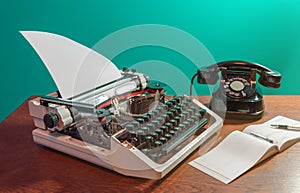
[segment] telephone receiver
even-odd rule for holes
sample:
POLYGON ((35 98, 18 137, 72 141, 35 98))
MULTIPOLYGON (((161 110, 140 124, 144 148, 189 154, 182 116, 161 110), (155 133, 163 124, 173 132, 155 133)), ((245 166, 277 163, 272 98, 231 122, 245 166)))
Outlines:
POLYGON ((198 70, 197 73, 197 82, 200 84, 216 84, 220 78, 220 86, 212 95, 211 101, 210 103, 211 109, 217 112, 225 111, 222 105, 226 107, 226 113, 225 117, 231 119, 258 119, 262 117, 264 110, 263 95, 257 90, 256 75, 259 74, 258 82, 265 87, 276 88, 280 88, 281 74, 257 63, 242 61, 223 61, 198 70), (221 72, 221 77, 219 77, 219 72, 221 72))

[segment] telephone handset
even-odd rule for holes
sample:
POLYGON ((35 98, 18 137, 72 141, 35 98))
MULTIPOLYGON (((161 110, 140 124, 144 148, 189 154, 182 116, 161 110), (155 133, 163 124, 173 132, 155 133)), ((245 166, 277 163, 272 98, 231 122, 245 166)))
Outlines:
POLYGON ((273 71, 259 64, 250 62, 242 61, 224 61, 198 70, 197 74, 198 76, 197 81, 201 84, 216 84, 219 79, 218 73, 221 72, 220 86, 219 86, 218 90, 213 93, 210 105, 213 110, 218 111, 218 105, 222 102, 226 105, 227 109, 226 114, 226 118, 258 119, 263 115, 264 109, 263 98, 262 94, 257 91, 256 84, 256 76, 257 72, 260 75, 258 81, 261 85, 268 87, 277 88, 280 86, 281 74, 275 71, 273 71))

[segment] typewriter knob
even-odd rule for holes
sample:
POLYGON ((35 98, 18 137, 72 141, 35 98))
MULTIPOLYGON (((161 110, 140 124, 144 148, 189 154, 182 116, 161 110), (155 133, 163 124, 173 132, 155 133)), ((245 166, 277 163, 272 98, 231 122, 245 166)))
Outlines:
POLYGON ((58 116, 56 114, 49 112, 51 113, 45 114, 43 119, 45 124, 48 128, 52 128, 58 125, 58 116))

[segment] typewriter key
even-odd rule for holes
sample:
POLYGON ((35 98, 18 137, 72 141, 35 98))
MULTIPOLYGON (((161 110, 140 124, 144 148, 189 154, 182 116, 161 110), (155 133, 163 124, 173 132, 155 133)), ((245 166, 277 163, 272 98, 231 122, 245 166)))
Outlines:
POLYGON ((169 134, 173 136, 175 136, 177 132, 176 133, 176 129, 175 131, 174 129, 170 131, 169 134))
POLYGON ((135 128, 137 129, 140 125, 139 122, 135 121, 132 121, 131 123, 134 127, 135 128))
POLYGON ((176 126, 184 119, 180 116, 176 116, 175 118, 174 116, 174 120, 176 121, 176 126))
POLYGON ((163 137, 160 137, 159 140, 164 144, 168 141, 167 138, 163 137))
POLYGON ((149 132, 149 127, 145 126, 142 126, 141 129, 142 130, 144 135, 148 134, 149 132))
POLYGON ((152 111, 152 112, 154 116, 155 117, 159 115, 159 111, 155 109, 155 110, 152 111))
POLYGON ((132 124, 127 124, 126 123, 125 128, 128 132, 130 132, 134 131, 134 125, 132 124))
POLYGON ((163 110, 163 112, 164 112, 168 110, 168 105, 164 104, 161 105, 161 106, 163 110))
POLYGON ((163 136, 169 140, 173 137, 172 136, 170 133, 167 133, 163 136))
POLYGON ((179 115, 182 111, 181 106, 176 106, 175 108, 177 111, 179 115))
POLYGON ((163 130, 161 129, 156 129, 155 132, 159 135, 157 136, 161 136, 163 134, 163 130))
POLYGON ((184 125, 184 128, 186 128, 190 126, 190 122, 186 121, 185 120, 182 124, 184 125))
POLYGON ((167 133, 168 132, 168 128, 165 126, 161 126, 160 128, 163 132, 163 134, 167 133))
POLYGON ((174 130, 178 133, 184 130, 183 129, 183 128, 179 126, 177 127, 176 127, 172 130, 174 130))
POLYGON ((159 117, 155 120, 158 121, 158 125, 160 126, 164 124, 165 120, 164 118, 160 117, 159 117))
POLYGON ((198 111, 203 117, 205 115, 206 111, 205 109, 201 109, 198 111))
POLYGON ((152 136, 149 135, 145 137, 145 140, 147 145, 149 149, 151 148, 154 141, 152 136))
POLYGON ((178 114, 178 112, 176 108, 173 108, 173 110, 172 108, 170 112, 172 112, 173 116, 177 116, 178 114))
POLYGON ((142 118, 138 118, 135 120, 141 124, 142 124, 146 121, 142 118))
POLYGON ((173 130, 173 125, 171 123, 167 122, 165 125, 167 128, 167 132, 169 132, 172 128, 173 130))
POLYGON ((149 115, 145 115, 141 117, 143 118, 145 122, 148 122, 150 118, 150 116, 149 115))
POLYGON ((159 136, 158 135, 156 132, 152 132, 150 135, 152 136, 154 140, 158 139, 159 136))
POLYGON ((199 119, 203 118, 201 117, 203 116, 199 113, 196 113, 195 116, 199 119))
POLYGON ((155 147, 158 147, 163 145, 164 144, 160 141, 159 140, 155 141, 154 145, 155 143, 155 147))
POLYGON ((166 114, 168 115, 167 120, 168 120, 172 119, 174 115, 173 112, 168 111, 166 114))
POLYGON ((172 124, 173 128, 177 126, 178 124, 178 123, 175 119, 171 119, 170 122, 172 124))
POLYGON ((159 127, 160 127, 159 121, 155 120, 151 121, 151 122, 156 128, 159 127))
POLYGON ((147 115, 151 118, 149 119, 154 119, 155 118, 155 114, 152 112, 148 112, 147 115))
POLYGON ((154 124, 150 123, 146 124, 146 125, 149 129, 150 132, 154 130, 155 126, 154 124))
POLYGON ((174 104, 170 101, 168 101, 169 102, 166 102, 167 107, 168 105, 168 109, 171 109, 173 105, 174 104))

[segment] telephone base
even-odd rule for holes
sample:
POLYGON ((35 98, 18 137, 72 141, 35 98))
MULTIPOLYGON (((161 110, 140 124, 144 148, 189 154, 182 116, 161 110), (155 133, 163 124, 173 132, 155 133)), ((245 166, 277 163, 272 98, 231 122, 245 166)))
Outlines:
POLYGON ((231 111, 227 111, 226 114, 225 118, 228 119, 234 119, 251 120, 257 120, 261 118, 262 118, 263 114, 264 114, 264 110, 262 110, 260 111, 251 113, 247 112, 239 112, 231 111))
POLYGON ((214 93, 212 98, 210 102, 210 108, 215 112, 221 116, 221 115, 225 115, 225 119, 233 119, 252 120, 257 120, 261 118, 263 116, 264 112, 264 107, 263 96, 259 94, 258 93, 250 99, 236 100, 223 95, 219 93, 214 93), (224 97, 219 97, 222 96, 224 97))

